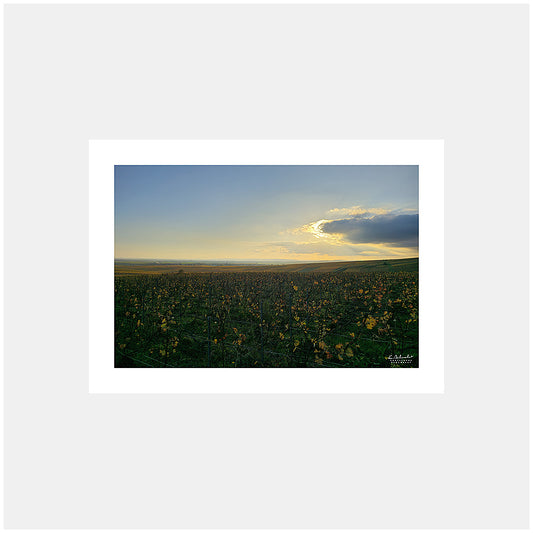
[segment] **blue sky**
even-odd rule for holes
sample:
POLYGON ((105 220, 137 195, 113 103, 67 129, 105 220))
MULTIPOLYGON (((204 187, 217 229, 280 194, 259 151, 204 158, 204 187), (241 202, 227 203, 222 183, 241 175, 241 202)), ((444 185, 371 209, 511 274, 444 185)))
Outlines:
POLYGON ((245 260, 310 261, 413 257, 418 256, 418 167, 414 166, 115 166, 115 258, 130 258, 202 260, 245 260))

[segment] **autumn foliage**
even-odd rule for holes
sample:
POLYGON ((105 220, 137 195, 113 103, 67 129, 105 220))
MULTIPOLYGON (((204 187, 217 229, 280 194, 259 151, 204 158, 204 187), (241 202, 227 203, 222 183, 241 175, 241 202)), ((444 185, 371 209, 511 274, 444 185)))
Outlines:
POLYGON ((123 275, 115 277, 115 367, 384 367, 399 366, 394 355, 410 354, 407 366, 418 366, 418 272, 317 273, 255 272, 183 273, 123 275))

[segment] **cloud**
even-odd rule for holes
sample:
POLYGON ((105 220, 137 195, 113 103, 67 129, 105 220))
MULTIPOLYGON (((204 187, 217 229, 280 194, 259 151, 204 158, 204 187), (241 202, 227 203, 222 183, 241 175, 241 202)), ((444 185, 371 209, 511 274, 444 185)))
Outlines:
POLYGON ((324 217, 296 228, 280 232, 280 235, 291 235, 293 239, 263 244, 272 250, 285 256, 318 257, 325 259, 333 258, 347 260, 353 259, 376 258, 410 257, 418 255, 418 210, 413 208, 388 209, 375 207, 366 208, 357 206, 330 209, 324 217))
POLYGON ((339 208, 334 208, 328 211, 328 214, 338 216, 362 215, 379 214, 385 214, 389 212, 383 208, 365 208, 361 206, 351 206, 353 207, 339 208))
MULTIPOLYGON (((281 253, 300 254, 313 254, 336 255, 340 252, 336 247, 327 242, 315 241, 311 242, 307 241, 298 242, 288 241, 280 241, 278 242, 268 242, 261 245, 262 249, 277 251, 281 253)), ((347 248, 351 248, 351 245, 347 244, 347 248)))
POLYGON ((367 212, 355 214, 347 218, 322 222, 319 227, 320 232, 325 234, 340 237, 341 241, 357 244, 384 244, 391 247, 418 248, 419 214, 399 214, 391 213, 374 215, 367 212))
POLYGON ((331 220, 326 219, 323 219, 307 224, 291 232, 297 234, 299 233, 310 234, 317 239, 327 239, 331 241, 335 241, 337 240, 336 236, 325 233, 322 230, 323 225, 331 220))
POLYGON ((262 250, 265 254, 280 254, 281 257, 289 257, 302 259, 331 260, 352 260, 370 258, 378 258, 411 257, 416 254, 416 249, 409 247, 403 248, 373 243, 355 244, 348 242, 344 242, 341 244, 324 240, 314 240, 316 241, 298 242, 282 241, 262 243, 256 251, 262 250))

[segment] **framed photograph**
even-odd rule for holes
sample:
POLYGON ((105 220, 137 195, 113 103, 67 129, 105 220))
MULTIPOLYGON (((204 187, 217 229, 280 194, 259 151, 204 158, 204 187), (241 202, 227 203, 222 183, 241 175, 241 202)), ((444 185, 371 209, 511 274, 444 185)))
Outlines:
POLYGON ((530 136, 531 2, 412 2, 237 0, 138 2, 29 2, 11 0, 4 6, 4 165, 5 281, 3 524, 6 530, 91 531, 358 531, 506 531, 531 529, 531 385, 529 280, 531 233, 530 136))
POLYGON ((91 146, 91 342, 91 392, 370 392, 443 392, 442 365, 442 276, 442 141, 123 141, 92 141, 91 146))

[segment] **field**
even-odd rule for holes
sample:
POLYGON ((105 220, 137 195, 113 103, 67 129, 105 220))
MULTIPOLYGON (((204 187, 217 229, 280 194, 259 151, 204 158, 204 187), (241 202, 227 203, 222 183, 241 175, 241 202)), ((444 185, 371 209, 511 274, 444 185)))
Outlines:
POLYGON ((197 273, 248 272, 302 273, 377 272, 418 272, 418 259, 413 257, 408 259, 352 261, 348 262, 339 262, 335 261, 276 265, 268 264, 262 265, 213 263, 209 264, 188 262, 184 263, 165 261, 119 260, 115 261, 115 271, 116 275, 139 274, 153 274, 186 272, 197 273))
POLYGON ((418 367, 418 259, 391 261, 364 261, 348 263, 324 263, 285 265, 222 266, 131 263, 115 265, 115 367, 418 367))

